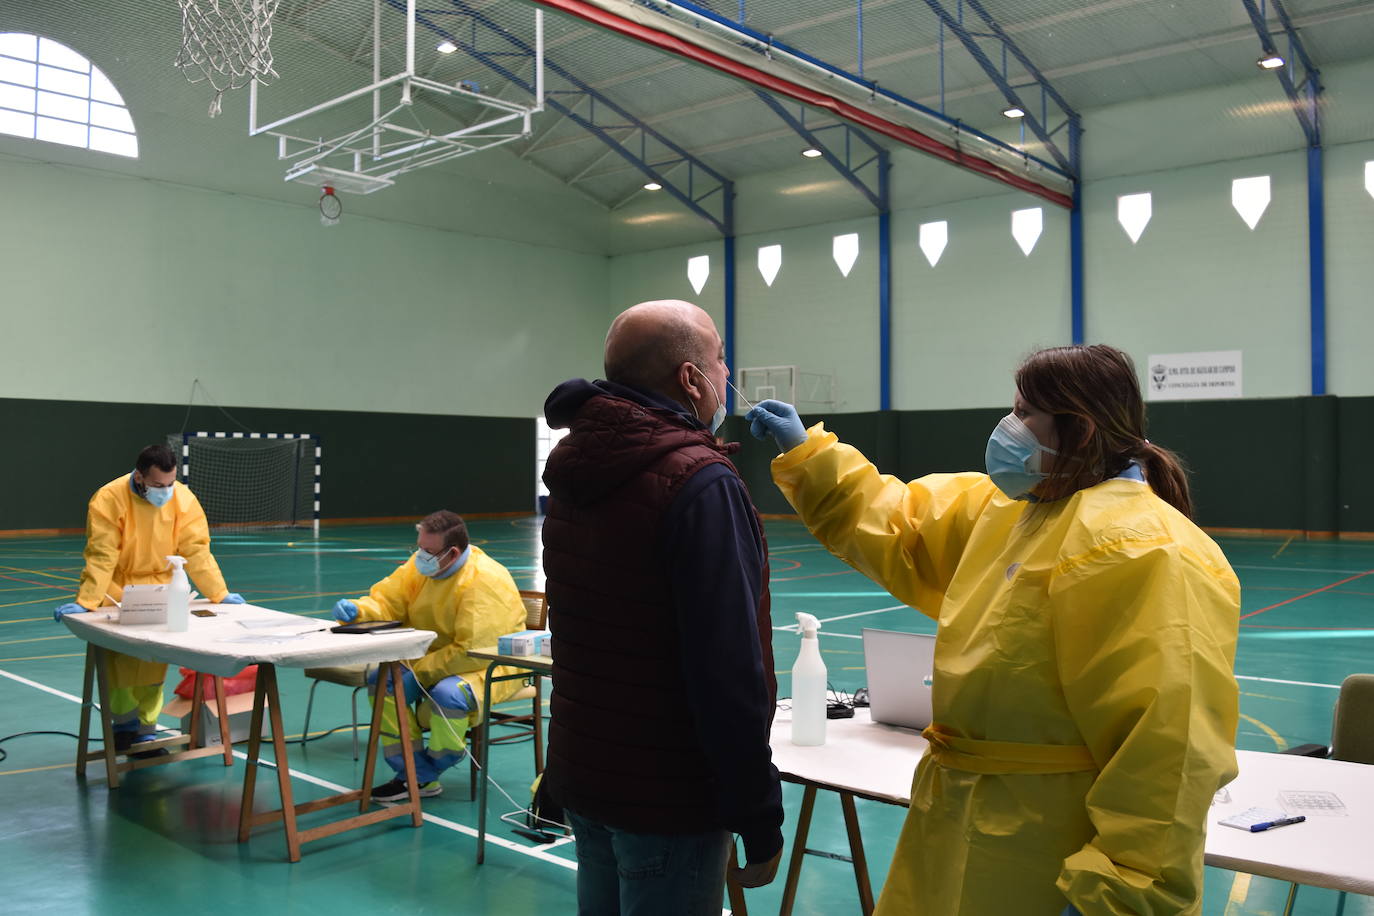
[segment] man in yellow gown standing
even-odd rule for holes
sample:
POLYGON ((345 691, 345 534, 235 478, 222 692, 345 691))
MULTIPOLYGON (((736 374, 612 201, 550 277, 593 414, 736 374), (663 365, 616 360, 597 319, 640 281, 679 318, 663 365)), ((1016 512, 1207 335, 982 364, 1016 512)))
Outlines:
MULTIPOLYGON (((187 486, 176 482, 177 460, 171 447, 156 443, 140 451, 133 472, 110 481, 94 494, 88 504, 85 562, 76 599, 55 609, 54 618, 93 610, 107 602, 118 602, 126 585, 165 584, 171 580, 172 569, 166 558, 173 554, 186 558, 185 570, 198 590, 217 604, 243 604, 244 598, 229 591, 211 550, 208 522, 200 503, 187 486)), ((109 658, 110 703, 116 749, 123 754, 138 742, 152 740, 163 703, 163 684, 167 666, 111 651, 109 658)), ((132 756, 167 754, 166 749, 132 756)))

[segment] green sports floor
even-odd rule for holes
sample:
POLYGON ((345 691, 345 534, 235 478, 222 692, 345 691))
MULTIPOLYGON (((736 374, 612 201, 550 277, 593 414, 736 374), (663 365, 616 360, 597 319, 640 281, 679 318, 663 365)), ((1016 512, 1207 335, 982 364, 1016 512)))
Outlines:
MULTIPOLYGON (((271 913, 569 913, 575 906, 572 844, 539 846, 495 820, 485 866, 474 865, 476 805, 468 800, 468 766, 457 767, 445 777, 446 794, 425 801, 426 821, 419 830, 391 822, 308 844, 300 864, 287 864, 281 831, 262 827, 246 845, 235 842, 243 766, 207 758, 127 774, 121 789, 109 791, 98 766, 84 783, 73 776, 74 739, 58 735, 32 735, 0 743, 0 913, 141 914, 146 912, 271 913)), ((1237 670, 1242 692, 1239 748, 1272 751, 1307 742, 1327 743, 1337 686, 1347 674, 1374 668, 1374 542, 1312 542, 1232 538, 1221 541, 1243 584, 1243 615, 1237 670)), ((76 731, 84 645, 51 619, 52 608, 70 599, 81 568, 82 539, 75 537, 0 539, 0 737, 28 731, 76 731)), ((400 526, 328 528, 318 540, 300 532, 219 535, 213 545, 230 587, 257 604, 323 619, 337 597, 359 595, 408 556, 414 529, 400 526)), ((850 691, 866 682, 858 634, 865 625, 932 633, 933 625, 830 556, 796 522, 770 521, 775 649, 780 668, 795 656, 794 612, 807 610, 826 621, 822 646, 833 686, 850 691)), ((357 786, 362 772, 345 729, 289 749, 297 801, 357 786)), ((472 522, 473 541, 508 566, 522 588, 541 588, 537 518, 472 522)), ((1210 916, 1280 913, 1287 884, 1209 868, 1204 911, 1210 916)), ((851 867, 844 861, 807 857, 796 913, 832 915, 858 912, 851 867)), ((861 800, 859 811, 875 887, 882 884, 904 810, 861 800)), ((525 802, 534 770, 530 744, 512 743, 493 748, 491 770, 510 797, 525 802)), ((821 793, 808 846, 842 852, 846 846, 838 801, 821 793)), ((349 723, 349 689, 325 683, 317 692, 311 734, 349 723)), ((281 669, 281 690, 288 733, 300 733, 308 685, 300 671, 281 669)), ((1304 887, 1298 898, 1298 914, 1334 914, 1337 894, 1304 887)), ((753 913, 777 912, 782 876, 773 886, 748 892, 753 913)), ((1374 898, 1350 897, 1343 911, 1350 916, 1374 916, 1374 898)), ((784 785, 789 835, 802 794, 798 786, 784 785)), ((258 806, 276 807, 275 779, 259 779, 258 806)), ((516 807, 493 791, 493 816, 516 807)), ((780 695, 789 693, 787 670, 778 671, 780 695)))

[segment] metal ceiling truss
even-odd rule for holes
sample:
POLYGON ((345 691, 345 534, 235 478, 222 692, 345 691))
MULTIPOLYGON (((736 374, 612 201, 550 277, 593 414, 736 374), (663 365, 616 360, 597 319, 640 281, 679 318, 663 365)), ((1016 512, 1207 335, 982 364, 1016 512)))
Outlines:
MULTIPOLYGON (((545 105, 598 138, 614 153, 639 170, 647 181, 655 182, 690 211, 708 222, 722 235, 734 235, 733 182, 650 125, 546 56, 542 66, 572 88, 543 87, 545 105), (677 180, 667 172, 681 173, 684 164, 687 174, 677 180)), ((536 55, 534 47, 464 0, 450 0, 453 9, 433 8, 417 11, 417 23, 455 44, 462 51, 525 92, 534 93, 537 87, 518 71, 536 55), (466 18, 466 28, 447 28, 441 17, 466 18), (490 50, 493 38, 502 50, 490 50)), ((387 0, 393 7, 404 7, 403 0, 387 0)))
POLYGON ((1078 152, 1079 116, 1036 66, 984 8, 980 0, 957 0, 953 14, 942 0, 924 0, 940 21, 939 42, 941 113, 944 109, 944 31, 952 32, 1001 92, 1009 107, 1018 109, 1024 113, 1019 119, 1023 129, 1027 126, 1062 170, 1076 181, 1081 173, 1078 152), (1009 77, 1009 57, 1015 59, 1030 78, 1030 82, 1013 82, 1009 77), (979 40, 990 40, 1000 45, 1000 68, 982 47, 979 40), (1033 105, 1021 95, 1023 89, 1039 89, 1039 106, 1033 105), (1049 128, 1051 101, 1063 119, 1057 127, 1049 128), (965 23, 964 10, 966 6, 982 25, 971 28, 965 23), (1055 135, 1065 131, 1068 135, 1068 150, 1063 150, 1055 135))
POLYGON ((868 80, 784 44, 770 36, 688 0, 530 0, 535 4, 554 9, 785 97, 836 116, 961 167, 1041 197, 1067 209, 1072 205, 1071 196, 1058 188, 1072 185, 1073 177, 1056 164, 975 129, 868 80))
POLYGON ((865 134, 844 122, 815 126, 806 124, 807 108, 799 106, 796 113, 768 93, 755 89, 758 97, 811 148, 818 150, 825 161, 860 192, 880 212, 889 209, 888 176, 888 153, 865 134), (828 142, 836 130, 840 133, 833 142, 828 142), (856 164, 855 160, 862 155, 868 156, 856 164), (863 147, 857 152, 855 146, 863 147))
POLYGON ((1295 114, 1310 146, 1321 146, 1319 100, 1322 89, 1319 71, 1306 51, 1300 36, 1281 0, 1242 0, 1261 42, 1261 50, 1264 55, 1280 55, 1274 33, 1268 26, 1266 7, 1271 4, 1283 27, 1277 33, 1287 38, 1288 53, 1282 55, 1285 64, 1274 71, 1293 106, 1295 114), (1303 77, 1300 82, 1294 83, 1295 56, 1301 62, 1303 77))
POLYGON ((1281 0, 1242 0, 1261 43, 1263 58, 1280 54, 1274 32, 1268 25, 1267 4, 1271 5, 1282 26, 1276 33, 1287 37, 1288 53, 1283 55, 1283 65, 1274 69, 1307 141, 1307 155, 1310 372, 1312 395, 1325 395, 1327 390, 1326 365, 1326 306, 1324 208, 1324 173, 1320 113, 1322 88, 1320 74, 1281 0), (1303 78, 1294 83, 1295 57, 1302 64, 1303 78))

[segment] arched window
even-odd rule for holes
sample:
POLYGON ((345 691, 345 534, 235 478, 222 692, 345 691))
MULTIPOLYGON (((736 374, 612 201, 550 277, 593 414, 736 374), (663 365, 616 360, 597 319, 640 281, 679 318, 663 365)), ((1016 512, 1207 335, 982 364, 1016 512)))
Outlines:
POLYGON ((102 71, 82 55, 60 43, 44 37, 25 33, 0 32, 0 133, 137 158, 138 146, 134 125, 122 97, 102 71))

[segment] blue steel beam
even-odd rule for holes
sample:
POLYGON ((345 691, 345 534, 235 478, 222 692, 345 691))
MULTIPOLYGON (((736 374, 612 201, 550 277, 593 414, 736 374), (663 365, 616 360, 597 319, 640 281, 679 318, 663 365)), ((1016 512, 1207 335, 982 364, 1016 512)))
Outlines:
MULTIPOLYGON (((572 90, 546 89, 545 104, 601 140, 611 150, 637 169, 649 180, 654 181, 690 211, 707 221, 723 236, 733 236, 733 182, 606 96, 545 55, 544 67, 572 86, 572 90), (686 187, 668 177, 662 167, 682 162, 688 165, 686 187), (649 137, 674 155, 666 159, 651 162, 646 153, 649 137), (639 151, 611 134, 615 130, 633 130, 640 135, 639 151), (619 120, 607 123, 598 108, 604 109, 619 120), (591 101, 586 114, 576 111, 583 99, 591 101), (719 215, 706 208, 707 201, 719 207, 719 215), (704 191, 697 191, 699 182, 708 185, 704 191), (571 102, 562 101, 567 96, 575 97, 571 102)), ((510 59, 533 60, 534 48, 464 0, 451 0, 454 11, 432 9, 417 14, 416 20, 437 35, 446 38, 489 69, 532 95, 537 87, 514 70, 510 59), (445 28, 432 17, 439 15, 468 17, 473 27, 466 36, 445 28), (478 47, 478 24, 516 50, 494 51, 478 47)), ((390 6, 404 13, 406 6, 405 0, 387 0, 390 6)))
POLYGON ((889 207, 884 193, 884 184, 879 157, 885 157, 886 152, 863 133, 844 123, 816 128, 808 127, 805 122, 805 109, 796 115, 773 96, 761 90, 755 90, 758 97, 805 142, 819 151, 826 162, 868 199, 875 209, 882 211, 889 207), (842 129, 844 136, 843 149, 836 150, 819 135, 833 128, 842 129), (854 166, 851 140, 856 138, 867 147, 871 154, 865 161, 854 166), (858 172, 874 164, 879 164, 878 173, 871 185, 858 172))
MULTIPOLYGON (((671 7, 660 6, 651 0, 633 0, 637 4, 664 14, 670 14, 673 6, 710 21, 748 41, 740 43, 750 49, 754 43, 776 50, 847 82, 861 84, 867 89, 872 97, 886 99, 941 123, 961 133, 972 136, 1012 154, 1025 161, 1033 162, 1060 177, 1072 180, 1076 178, 1076 174, 1056 163, 1026 152, 1013 145, 882 86, 876 81, 859 76, 780 41, 770 34, 758 30, 744 24, 741 8, 741 21, 732 20, 701 3, 690 0, 672 0, 671 7)), ((767 52, 759 50, 766 57, 767 52)))
POLYGON ((1009 106, 1015 106, 1023 112, 1022 123, 1027 124, 1064 172, 1076 181, 1079 176, 1079 162, 1063 151, 1053 137, 1057 130, 1051 130, 1046 122, 1043 101, 1044 96, 1051 98, 1066 118, 1076 118, 1077 114, 977 0, 960 0, 960 16, 952 15, 940 0, 925 0, 943 26, 955 35, 1002 93, 1009 106), (1008 53, 1018 61, 1032 78, 1042 94, 1041 116, 1035 115, 1035 108, 1021 97, 1018 86, 1011 84, 1003 69, 999 69, 978 43, 978 37, 992 37, 1001 43, 1004 60, 1008 53), (983 22, 986 33, 971 31, 962 21, 962 8, 966 4, 983 22))
MULTIPOLYGON (((1274 70, 1307 139, 1307 151, 1310 370, 1312 395, 1326 394, 1326 302, 1323 157, 1320 114, 1320 97, 1323 90, 1320 80, 1320 72, 1307 52, 1281 0, 1269 0, 1279 18, 1289 47, 1284 66, 1274 70), (1301 62, 1304 73, 1302 81, 1295 85, 1292 74, 1295 53, 1301 62)), ((1242 0, 1258 36, 1264 54, 1279 53, 1274 33, 1268 26, 1263 0, 1242 0)))
MULTIPOLYGON (((1321 142, 1318 101, 1322 89, 1319 70, 1314 67, 1297 32, 1280 0, 1267 0, 1272 4, 1284 27, 1282 32, 1288 39, 1290 54, 1285 57, 1285 66, 1274 70, 1281 85, 1294 107, 1295 114, 1311 146, 1319 146, 1321 142), (1295 84, 1291 73, 1293 52, 1297 53, 1303 65, 1304 77, 1300 84, 1295 84)), ((1279 52, 1273 33, 1269 28, 1264 13, 1254 0, 1242 0, 1261 42, 1263 53, 1270 54, 1279 52)))

